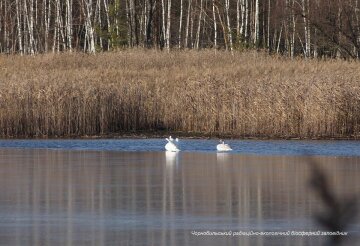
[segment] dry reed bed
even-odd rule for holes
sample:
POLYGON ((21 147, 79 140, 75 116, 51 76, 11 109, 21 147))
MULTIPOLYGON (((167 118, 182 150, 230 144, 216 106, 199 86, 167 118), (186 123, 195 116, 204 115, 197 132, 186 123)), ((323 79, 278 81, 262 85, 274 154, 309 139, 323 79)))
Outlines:
POLYGON ((137 131, 154 131, 163 130, 222 135, 264 137, 299 137, 303 138, 324 137, 355 137, 360 135, 360 64, 356 62, 291 60, 273 57, 258 53, 236 53, 232 55, 224 52, 204 51, 178 52, 168 53, 156 51, 130 50, 121 52, 90 55, 76 53, 55 55, 49 54, 32 57, 8 56, 0 56, 0 137, 60 137, 94 135, 105 135, 137 131))

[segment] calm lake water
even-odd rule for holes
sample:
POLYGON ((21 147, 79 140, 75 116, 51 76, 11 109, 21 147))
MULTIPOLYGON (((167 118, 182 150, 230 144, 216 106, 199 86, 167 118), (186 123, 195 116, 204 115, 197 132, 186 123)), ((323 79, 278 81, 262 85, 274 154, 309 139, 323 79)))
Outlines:
MULTIPOLYGON (((216 140, 182 140, 180 146, 184 151, 176 154, 163 151, 164 139, 147 140, 0 140, 0 245, 152 245, 157 246, 184 245, 322 245, 329 237, 313 236, 196 236, 191 232, 306 231, 330 231, 318 224, 314 218, 318 214, 325 211, 325 206, 310 186, 311 162, 316 162, 329 178, 332 190, 338 197, 347 197, 360 193, 360 141, 228 141, 235 151, 231 153, 215 153, 216 140)), ((360 220, 355 216, 349 227, 346 245, 360 245, 360 220)))
MULTIPOLYGON (((227 140, 226 143, 229 143, 234 150, 232 153, 256 155, 276 155, 280 156, 289 155, 310 155, 333 156, 360 156, 360 141, 310 141, 288 140, 263 141, 255 140, 227 140)), ((124 139, 118 140, 114 139, 96 140, 0 140, 0 148, 22 148, 74 150, 119 151, 137 151, 146 152, 164 151, 165 139, 124 139)), ((202 140, 180 139, 179 146, 182 151, 191 152, 211 152, 216 153, 216 146, 219 140, 202 140)))

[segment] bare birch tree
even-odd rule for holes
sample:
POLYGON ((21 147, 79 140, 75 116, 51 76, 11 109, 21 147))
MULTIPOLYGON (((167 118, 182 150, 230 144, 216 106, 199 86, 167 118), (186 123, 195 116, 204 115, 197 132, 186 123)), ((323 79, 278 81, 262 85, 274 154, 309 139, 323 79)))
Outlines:
POLYGON ((308 13, 308 0, 302 0, 302 12, 304 24, 304 28, 305 44, 305 57, 309 57, 310 53, 310 33, 308 19, 309 18, 308 13))
POLYGON ((182 31, 183 15, 183 0, 181 0, 180 3, 180 11, 179 24, 178 39, 178 47, 180 50, 181 46, 181 41, 182 35, 181 37, 182 31))
POLYGON ((184 43, 185 48, 188 48, 189 33, 190 23, 191 8, 192 6, 192 0, 189 0, 188 3, 187 19, 186 26, 185 41, 185 45, 184 43))
POLYGON ((255 0, 255 21, 254 36, 253 41, 254 39, 254 43, 257 47, 259 40, 259 29, 260 31, 259 23, 260 25, 259 20, 259 0, 255 0))
POLYGON ((91 53, 95 53, 95 45, 94 28, 92 24, 93 10, 93 4, 92 0, 83 0, 83 1, 85 5, 85 11, 84 11, 86 15, 85 18, 86 18, 85 23, 86 35, 89 48, 86 50, 91 53))
POLYGON ((212 0, 212 11, 213 17, 214 37, 214 48, 217 49, 217 22, 216 18, 215 5, 215 0, 212 0))
POLYGON ((197 49, 199 49, 200 35, 201 24, 203 9, 203 0, 200 0, 200 8, 198 20, 198 24, 196 36, 195 47, 197 49))
POLYGON ((166 47, 169 52, 170 50, 170 46, 171 30, 170 32, 171 24, 171 0, 168 0, 167 7, 167 18, 166 35, 166 47))
POLYGON ((23 54, 23 45, 22 40, 23 40, 21 20, 21 6, 19 2, 19 0, 16 0, 15 4, 16 6, 16 11, 17 27, 18 45, 19 53, 22 54, 23 54))
POLYGON ((66 24, 67 36, 66 34, 67 40, 67 46, 70 52, 72 51, 72 25, 73 27, 72 18, 72 7, 73 3, 71 2, 74 0, 66 0, 66 24))
POLYGON ((358 0, 350 0, 346 1, 336 0, 330 2, 325 0, 270 0, 266 1, 252 0, 179 0, 175 2, 171 0, 0 0, 0 52, 11 53, 30 54, 79 50, 90 53, 109 50, 118 46, 131 47, 139 46, 164 48, 169 51, 172 44, 179 48, 194 48, 211 47, 233 51, 234 41, 248 48, 261 45, 268 48, 269 52, 275 52, 293 57, 300 55, 307 57, 323 57, 360 58, 360 14, 358 0))
POLYGON ((230 21, 229 11, 230 7, 230 3, 229 0, 225 0, 225 8, 226 12, 227 28, 228 26, 227 34, 229 42, 229 46, 231 53, 233 50, 233 46, 232 33, 230 21))

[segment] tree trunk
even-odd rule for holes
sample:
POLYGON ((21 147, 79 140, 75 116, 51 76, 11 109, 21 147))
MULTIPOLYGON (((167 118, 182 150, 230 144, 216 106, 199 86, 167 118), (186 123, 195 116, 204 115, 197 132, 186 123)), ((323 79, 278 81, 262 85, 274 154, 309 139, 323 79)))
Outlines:
POLYGON ((166 36, 167 32, 166 27, 166 4, 165 0, 162 0, 162 30, 164 43, 166 48, 167 43, 166 36))
POLYGON ((268 9, 267 24, 267 46, 269 50, 270 48, 270 25, 271 9, 271 0, 268 0, 268 9))
POLYGON ((249 9, 248 0, 242 0, 245 2, 244 6, 245 20, 244 31, 245 43, 247 43, 249 38, 249 32, 248 34, 249 28, 249 9))
MULTIPOLYGON (((106 18, 107 26, 107 36, 112 35, 111 31, 111 27, 109 13, 109 9, 108 0, 104 0, 104 6, 106 18)), ((107 50, 109 50, 112 44, 111 43, 111 38, 112 37, 108 38, 107 43, 107 50)))
POLYGON ((154 7, 154 0, 149 0, 148 5, 148 16, 147 20, 146 35, 146 44, 148 48, 152 47, 152 38, 151 34, 153 17, 154 7))
POLYGON ((67 36, 66 34, 67 40, 67 46, 70 52, 72 52, 72 0, 66 0, 66 30, 67 36))
POLYGON ((255 20, 254 37, 254 43, 256 47, 258 47, 259 39, 259 29, 260 31, 259 24, 259 0, 255 0, 255 20))
POLYGON ((212 0, 212 9, 213 17, 214 33, 214 48, 217 49, 217 23, 215 9, 215 0, 212 0))
POLYGON ((192 0, 189 0, 188 4, 187 19, 186 27, 185 40, 185 48, 188 48, 189 32, 190 24, 190 20, 191 10, 192 0))
POLYGON ((294 11, 294 0, 291 0, 291 9, 290 11, 291 15, 292 29, 292 34, 290 44, 290 54, 291 58, 294 58, 295 51, 294 53, 295 47, 295 37, 296 27, 296 23, 294 11))
POLYGON ((200 34, 201 26, 202 15, 203 9, 203 0, 201 0, 200 3, 200 10, 198 22, 197 32, 196 37, 195 48, 198 49, 199 49, 200 34))
POLYGON ((306 7, 308 6, 306 2, 306 0, 302 0, 302 11, 304 26, 305 45, 305 57, 309 57, 310 53, 310 36, 308 32, 309 32, 308 19, 309 17, 307 13, 308 13, 306 7))
POLYGON ((16 11, 17 27, 18 45, 19 52, 22 56, 23 52, 23 45, 22 41, 23 39, 21 25, 21 15, 20 17, 21 5, 19 4, 19 0, 16 0, 16 11))
POLYGON ((85 15, 86 26, 86 31, 88 39, 89 45, 88 52, 93 53, 95 53, 95 44, 94 29, 92 25, 92 17, 93 13, 92 6, 93 3, 92 0, 82 0, 84 1, 86 6, 85 7, 86 12, 85 10, 86 16, 85 15))
POLYGON ((34 30, 34 4, 33 0, 30 0, 29 17, 29 31, 30 49, 30 53, 33 54, 35 53, 35 47, 34 30))
POLYGON ((241 24, 240 23, 240 0, 237 0, 236 13, 236 40, 238 44, 240 42, 240 38, 241 34, 240 29, 241 24))
POLYGON ((168 51, 170 51, 170 46, 171 30, 170 32, 171 28, 171 0, 168 0, 167 9, 167 23, 166 32, 167 30, 166 35, 166 46, 168 51))
POLYGON ((230 48, 229 46, 231 53, 233 50, 233 45, 232 36, 231 23, 230 25, 229 9, 230 7, 229 0, 225 0, 226 20, 227 18, 227 30, 228 28, 227 32, 228 32, 227 34, 229 42, 230 48))
POLYGON ((227 50, 229 49, 228 45, 227 34, 226 35, 227 31, 227 30, 223 21, 221 17, 221 15, 218 7, 216 6, 217 11, 219 19, 223 32, 223 36, 224 40, 225 48, 227 50))
POLYGON ((182 29, 183 13, 183 0, 181 0, 180 3, 180 13, 179 24, 178 39, 178 47, 180 50, 181 46, 181 39, 182 29))
POLYGON ((191 13, 190 24, 191 22, 190 27, 190 47, 193 48, 194 48, 194 41, 193 37, 194 25, 194 15, 195 14, 191 13))
MULTIPOLYGON (((132 47, 133 44, 132 39, 132 22, 131 18, 132 18, 131 14, 131 10, 129 5, 130 5, 128 1, 130 0, 125 0, 127 23, 128 28, 127 29, 127 42, 129 47, 132 47)), ((117 34, 118 36, 118 33, 117 34)))
POLYGON ((279 54, 280 43, 281 41, 282 32, 284 24, 282 24, 279 35, 277 46, 276 53, 279 54))

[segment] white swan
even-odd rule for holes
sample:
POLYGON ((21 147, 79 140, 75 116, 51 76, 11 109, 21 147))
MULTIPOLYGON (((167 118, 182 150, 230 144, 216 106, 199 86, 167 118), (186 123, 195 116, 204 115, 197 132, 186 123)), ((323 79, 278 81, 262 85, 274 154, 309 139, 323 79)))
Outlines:
MULTIPOLYGON (((169 140, 172 142, 174 142, 174 140, 171 136, 169 136, 169 140)), ((175 140, 177 142, 180 140, 177 138, 175 140)))
MULTIPOLYGON (((165 139, 169 142, 165 145, 165 149, 168 151, 175 152, 181 151, 180 150, 174 142, 173 138, 171 136, 168 138, 165 139)), ((178 142, 178 141, 177 137, 175 141, 178 142)))
POLYGON ((216 146, 218 151, 232 151, 232 149, 229 145, 224 143, 224 141, 220 140, 220 144, 219 144, 216 146))

